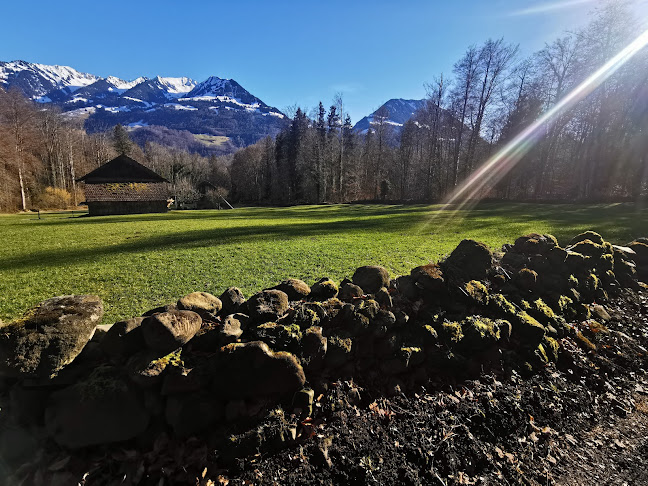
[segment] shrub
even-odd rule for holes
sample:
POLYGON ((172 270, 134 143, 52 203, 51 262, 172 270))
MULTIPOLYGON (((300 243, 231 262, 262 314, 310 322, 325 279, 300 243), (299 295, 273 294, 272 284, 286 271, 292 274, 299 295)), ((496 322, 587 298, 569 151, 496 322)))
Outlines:
POLYGON ((64 189, 48 186, 34 198, 34 206, 39 209, 64 209, 70 207, 73 203, 73 198, 72 193, 64 189))

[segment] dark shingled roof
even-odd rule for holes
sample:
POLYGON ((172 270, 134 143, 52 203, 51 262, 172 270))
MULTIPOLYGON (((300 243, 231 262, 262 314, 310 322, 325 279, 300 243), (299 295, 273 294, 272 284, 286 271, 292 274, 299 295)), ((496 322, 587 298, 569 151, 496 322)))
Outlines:
POLYGON ((127 156, 122 154, 80 178, 76 181, 88 184, 121 183, 126 183, 130 182, 137 183, 146 183, 169 182, 169 181, 127 156))

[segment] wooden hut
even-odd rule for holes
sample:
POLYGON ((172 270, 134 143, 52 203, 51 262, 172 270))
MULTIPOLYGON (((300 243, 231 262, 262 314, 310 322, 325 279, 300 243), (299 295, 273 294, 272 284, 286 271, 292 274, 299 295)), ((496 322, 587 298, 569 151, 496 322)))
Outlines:
POLYGON ((78 182, 84 182, 86 201, 91 216, 105 215, 167 212, 169 195, 168 180, 162 177, 151 170, 125 155, 121 155, 78 179, 78 182))

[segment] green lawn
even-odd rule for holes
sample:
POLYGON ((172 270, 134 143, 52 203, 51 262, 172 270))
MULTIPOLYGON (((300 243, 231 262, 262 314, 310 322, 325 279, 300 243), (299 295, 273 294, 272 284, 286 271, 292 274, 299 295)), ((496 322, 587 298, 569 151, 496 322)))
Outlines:
POLYGON ((104 323, 139 314, 159 304, 170 302, 191 291, 207 291, 218 295, 229 286, 238 286, 248 295, 288 277, 300 278, 311 284, 318 278, 329 276, 338 281, 353 274, 354 269, 360 265, 379 264, 387 267, 393 276, 406 273, 415 266, 436 260, 448 253, 464 238, 478 239, 496 248, 530 231, 553 233, 563 244, 581 230, 594 229, 612 242, 625 243, 636 237, 648 234, 648 210, 637 212, 631 204, 588 205, 487 204, 459 214, 439 210, 440 206, 376 206, 354 205, 313 206, 286 208, 246 208, 227 211, 175 211, 165 214, 101 217, 79 217, 79 213, 47 213, 39 220, 35 214, 0 215, 0 319, 13 319, 39 301, 57 295, 77 293, 93 293, 102 296, 106 309, 104 323))

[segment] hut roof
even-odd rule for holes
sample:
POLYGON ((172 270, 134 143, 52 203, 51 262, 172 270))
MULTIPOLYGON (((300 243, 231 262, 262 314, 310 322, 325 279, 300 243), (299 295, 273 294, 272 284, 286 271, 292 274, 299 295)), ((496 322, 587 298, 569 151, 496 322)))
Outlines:
POLYGON ((150 183, 169 182, 169 181, 131 158, 122 154, 80 178, 76 181, 88 184, 123 183, 150 183))

